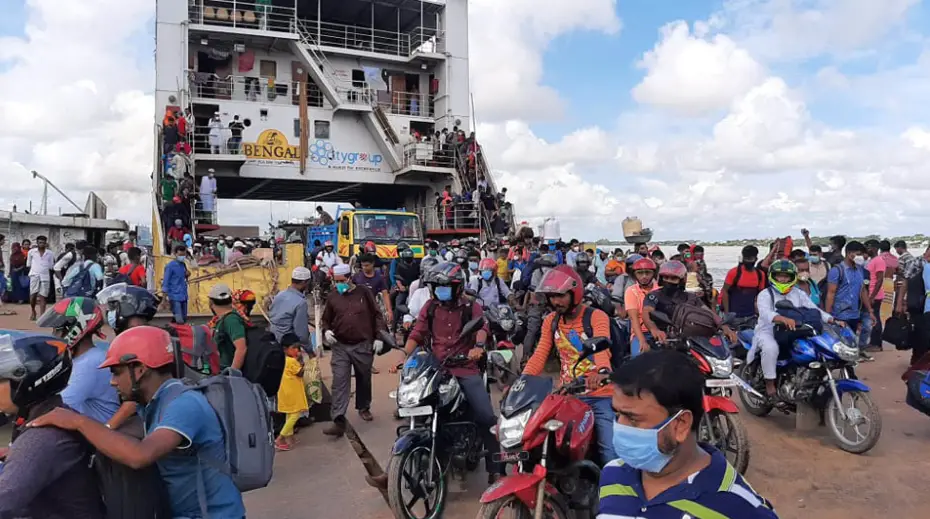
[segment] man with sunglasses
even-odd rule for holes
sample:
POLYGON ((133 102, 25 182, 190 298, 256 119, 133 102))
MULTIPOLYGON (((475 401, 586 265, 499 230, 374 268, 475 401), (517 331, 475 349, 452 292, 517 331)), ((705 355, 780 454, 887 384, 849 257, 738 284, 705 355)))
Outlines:
POLYGON ((648 351, 625 363, 612 373, 612 405, 617 414, 612 433, 617 459, 607 464, 601 473, 599 517, 634 517, 644 519, 658 519, 682 517, 732 519, 778 519, 771 504, 758 494, 727 461, 724 455, 713 447, 697 442, 697 434, 703 413, 702 405, 704 377, 688 356, 673 350, 648 351))

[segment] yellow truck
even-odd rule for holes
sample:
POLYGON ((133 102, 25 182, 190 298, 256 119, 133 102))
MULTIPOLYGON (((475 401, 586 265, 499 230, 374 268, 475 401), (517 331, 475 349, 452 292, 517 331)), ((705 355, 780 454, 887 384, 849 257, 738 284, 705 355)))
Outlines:
POLYGON ((368 241, 375 243, 378 256, 383 259, 397 258, 397 243, 406 242, 414 252, 416 258, 422 258, 425 253, 424 231, 419 216, 415 213, 397 210, 367 209, 340 209, 335 218, 335 223, 331 225, 310 227, 308 231, 307 244, 308 252, 314 249, 316 241, 323 245, 326 241, 332 241, 338 254, 346 260, 364 247, 368 241))

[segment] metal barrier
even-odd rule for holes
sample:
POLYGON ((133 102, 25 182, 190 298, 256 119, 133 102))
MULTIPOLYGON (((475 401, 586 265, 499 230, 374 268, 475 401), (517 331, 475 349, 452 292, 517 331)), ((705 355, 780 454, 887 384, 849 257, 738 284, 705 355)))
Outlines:
MULTIPOLYGON (((274 77, 260 76, 256 77, 240 76, 228 76, 221 78, 215 74, 188 71, 188 75, 191 94, 194 99, 213 99, 295 105, 299 105, 299 82, 293 81, 277 82, 274 77)), ((323 94, 311 79, 308 83, 308 90, 307 94, 309 106, 323 107, 323 94)))
POLYGON ((379 105, 387 112, 392 114, 422 117, 434 117, 434 95, 415 92, 396 92, 390 92, 390 103, 379 101, 379 105))
POLYGON ((409 167, 417 165, 422 166, 450 168, 455 168, 454 156, 451 150, 444 150, 435 148, 432 142, 419 142, 405 145, 403 149, 403 167, 409 167))
POLYGON ((290 33, 296 33, 296 11, 294 7, 272 6, 270 0, 261 1, 233 0, 190 0, 189 9, 189 18, 192 24, 215 25, 237 28, 290 33))
POLYGON ((202 154, 225 155, 237 155, 241 153, 242 143, 241 133, 238 138, 234 138, 232 132, 228 127, 229 121, 224 121, 220 127, 208 126, 196 126, 191 136, 191 144, 194 153, 202 154))
POLYGON ((418 27, 406 33, 387 30, 306 19, 300 21, 303 30, 311 31, 313 38, 319 45, 361 51, 410 57, 415 54, 428 53, 443 53, 445 48, 444 31, 427 27, 418 27))
POLYGON ((338 86, 334 88, 340 100, 346 103, 367 106, 372 106, 376 97, 375 91, 366 87, 348 87, 338 86))
POLYGON ((479 221, 480 209, 479 205, 471 201, 466 201, 457 203, 445 204, 438 207, 423 208, 416 210, 427 229, 432 230, 458 230, 463 231, 480 229, 481 225, 479 221))

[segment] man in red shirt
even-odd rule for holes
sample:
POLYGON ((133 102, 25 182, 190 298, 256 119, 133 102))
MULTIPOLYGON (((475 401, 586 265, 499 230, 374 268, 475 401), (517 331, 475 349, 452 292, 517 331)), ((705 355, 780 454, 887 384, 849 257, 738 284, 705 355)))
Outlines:
POLYGON ((742 249, 742 260, 740 264, 728 272, 721 290, 721 302, 724 312, 733 312, 738 317, 747 317, 756 315, 757 311, 755 304, 758 294, 766 288, 766 275, 763 269, 756 265, 759 252, 755 246, 749 245, 742 249))
POLYGON ((127 252, 130 262, 129 264, 123 266, 118 270, 119 274, 124 275, 128 277, 132 285, 142 287, 146 287, 147 283, 146 275, 146 271, 144 267, 141 263, 142 255, 141 249, 137 247, 130 247, 127 252))

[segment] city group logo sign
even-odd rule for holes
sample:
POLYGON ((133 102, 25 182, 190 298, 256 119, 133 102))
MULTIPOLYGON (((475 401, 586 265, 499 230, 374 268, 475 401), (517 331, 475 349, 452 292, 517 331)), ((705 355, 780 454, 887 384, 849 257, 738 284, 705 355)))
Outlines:
POLYGON ((283 161, 292 162, 300 160, 300 150, 298 146, 289 144, 283 133, 274 129, 269 129, 261 132, 254 143, 242 143, 243 153, 248 159, 260 161, 283 161))
POLYGON ((379 171, 381 163, 383 162, 383 156, 379 154, 373 154, 361 152, 343 152, 336 149, 332 143, 326 140, 320 139, 309 145, 309 157, 312 162, 324 167, 332 169, 347 169, 379 171))

